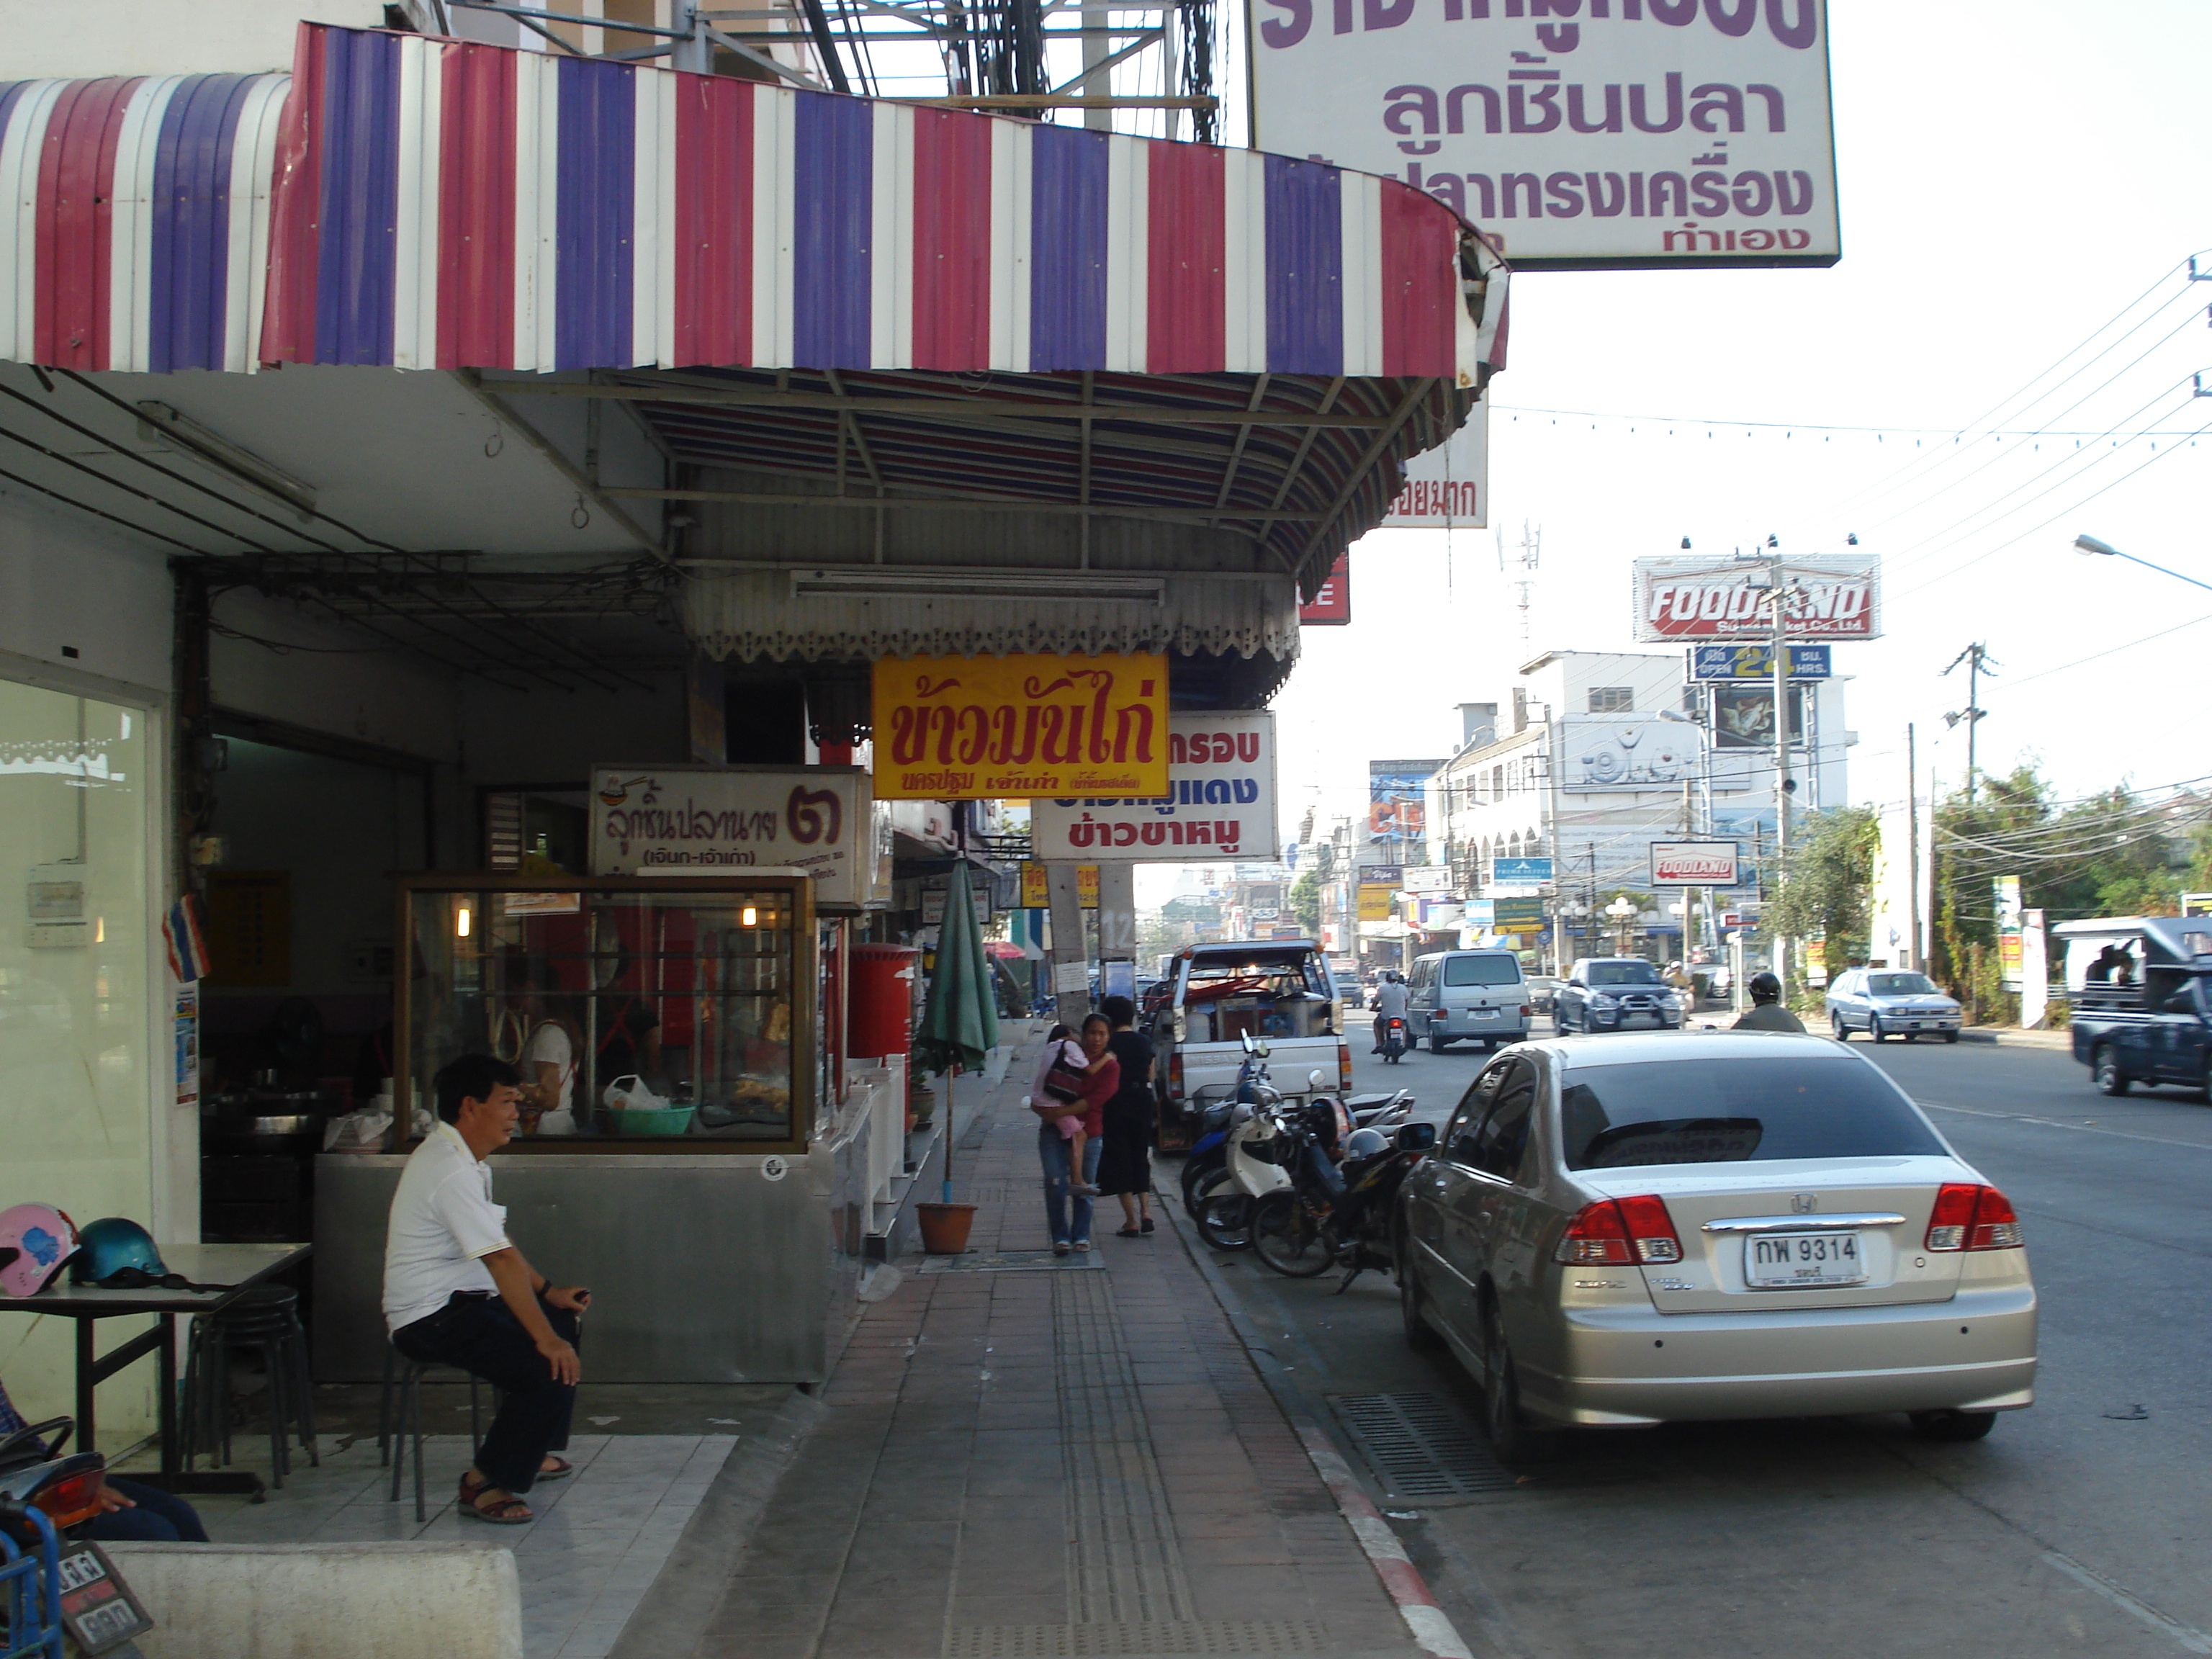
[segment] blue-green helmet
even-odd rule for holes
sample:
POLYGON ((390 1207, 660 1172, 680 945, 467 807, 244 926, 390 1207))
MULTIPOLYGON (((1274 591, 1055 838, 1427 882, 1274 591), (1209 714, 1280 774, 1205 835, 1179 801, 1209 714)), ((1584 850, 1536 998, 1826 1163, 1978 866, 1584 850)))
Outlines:
POLYGON ((168 1273, 149 1234, 141 1224, 125 1218, 110 1217, 91 1222, 80 1230, 80 1248, 70 1261, 71 1283, 100 1285, 119 1271, 134 1268, 157 1279, 168 1273))

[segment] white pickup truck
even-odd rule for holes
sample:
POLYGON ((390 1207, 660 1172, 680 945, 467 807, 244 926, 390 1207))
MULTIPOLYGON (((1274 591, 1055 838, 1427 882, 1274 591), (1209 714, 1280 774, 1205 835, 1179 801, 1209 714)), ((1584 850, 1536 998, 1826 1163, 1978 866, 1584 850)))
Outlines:
POLYGON ((1267 1041, 1273 1086, 1287 1097, 1312 1094, 1311 1073, 1322 1073, 1324 1091, 1348 1091, 1352 1080, 1352 1054, 1343 1034, 1342 1005, 1319 943, 1309 939, 1219 943, 1188 947, 1170 959, 1167 984, 1148 1027, 1159 1057, 1160 1145, 1171 1151, 1189 1144, 1189 1104, 1201 1087, 1235 1085, 1245 1054, 1242 1039, 1247 1036, 1267 1041))

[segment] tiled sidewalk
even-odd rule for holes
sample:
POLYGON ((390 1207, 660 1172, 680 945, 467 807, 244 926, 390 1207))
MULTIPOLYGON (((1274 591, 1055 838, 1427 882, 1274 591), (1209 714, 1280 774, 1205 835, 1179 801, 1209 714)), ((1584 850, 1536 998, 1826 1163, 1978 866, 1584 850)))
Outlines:
MULTIPOLYGON (((1418 1651, 1336 1505, 1170 1228, 1143 1239, 1118 1238, 1119 1204, 1105 1201, 1091 1253, 1030 1268, 963 1268, 911 1261, 901 1289, 868 1309, 823 1399, 828 1410, 779 1486, 696 1647, 697 1659, 943 1659, 1306 1653, 1397 1659, 1418 1651)), ((962 1194, 979 1204, 969 1262, 1045 1249, 1034 1118, 1018 1105, 1027 1054, 962 1134, 955 1166, 962 1194)))

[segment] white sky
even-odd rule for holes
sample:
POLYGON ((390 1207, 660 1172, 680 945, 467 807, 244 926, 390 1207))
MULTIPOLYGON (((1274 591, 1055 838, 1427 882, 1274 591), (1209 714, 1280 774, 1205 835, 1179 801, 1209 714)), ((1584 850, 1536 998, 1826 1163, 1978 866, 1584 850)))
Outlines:
MULTIPOLYGON (((2212 429, 2201 441, 2017 435, 1952 446, 1949 431, 2099 434, 2212 428, 2212 400, 2191 397, 2191 375, 2212 368, 2212 285, 2182 279, 2189 254, 2212 246, 2212 142, 2202 111, 2203 65, 2212 62, 2212 3, 2160 0, 2110 6, 2047 0, 1829 0, 1844 258, 1830 270, 1523 275, 1514 280, 1510 365, 1492 384, 1492 525, 1541 526, 1543 546, 1527 639, 1492 532, 1376 532, 1353 551, 1352 626, 1304 630, 1305 656, 1275 704, 1282 722, 1284 836, 1316 799, 1328 817, 1360 804, 1369 757, 1447 754, 1458 736, 1455 702, 1501 700, 1516 665, 1547 648, 1640 649, 1629 634, 1629 561, 1675 550, 1686 533, 1702 554, 1780 537, 1785 551, 1829 550, 1850 532, 1886 562, 1887 638, 1834 653, 1848 675, 1853 799, 1901 799, 1905 724, 1917 722, 1923 764, 1950 786, 1964 772, 1964 735, 1946 735, 1942 714, 1966 706, 1964 680, 1939 672, 1976 638, 2002 666, 1981 691, 1983 768, 2034 757, 2069 794, 2127 780, 2147 789, 2212 773, 2202 665, 2212 641, 2212 592, 2069 547, 2078 532, 2212 581, 2203 514, 2212 429), (1880 428, 1883 434, 1733 428, 1709 419, 1880 428), (2011 397, 2124 311, 2125 319, 2022 398, 2011 397), (2179 630, 2136 651, 2115 648, 2180 623, 2179 630), (1601 420, 1511 410, 1603 410, 1601 420)), ((1153 904, 1172 878, 1162 869, 1139 890, 1153 904)))

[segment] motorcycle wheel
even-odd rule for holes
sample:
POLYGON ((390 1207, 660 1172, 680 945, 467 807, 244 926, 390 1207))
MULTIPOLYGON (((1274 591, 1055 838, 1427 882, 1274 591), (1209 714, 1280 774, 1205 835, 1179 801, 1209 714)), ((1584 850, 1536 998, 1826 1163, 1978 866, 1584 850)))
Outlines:
POLYGON ((1196 1199, 1200 1187, 1208 1176, 1225 1170, 1225 1155, 1218 1148, 1194 1159, 1187 1159, 1180 1178, 1186 1212, 1194 1212, 1196 1199))
POLYGON ((1264 1195, 1254 1202, 1249 1217, 1252 1249, 1268 1267, 1289 1277, 1311 1278, 1326 1271, 1336 1257, 1336 1243, 1333 1229, 1301 1192, 1280 1191, 1264 1195))
POLYGON ((1224 1251, 1243 1250, 1251 1245, 1249 1222, 1252 1200, 1231 1184, 1230 1172, 1224 1168, 1201 1178, 1188 1211, 1202 1239, 1212 1248, 1224 1251))

